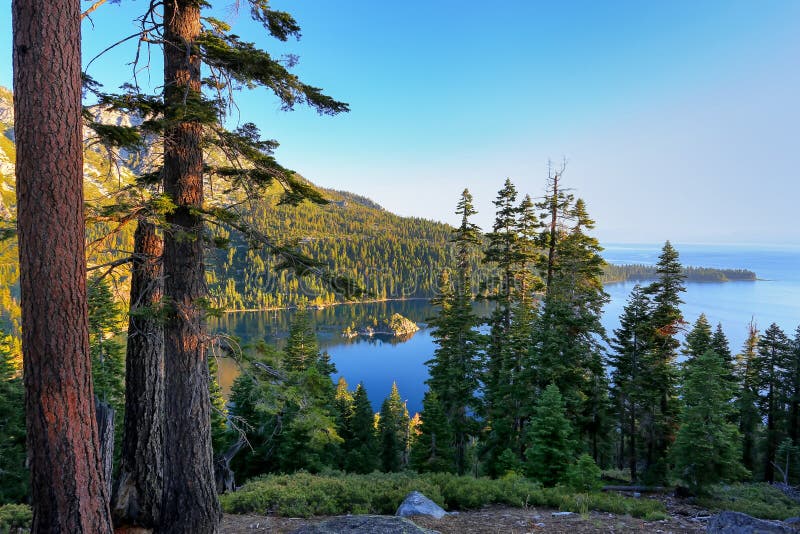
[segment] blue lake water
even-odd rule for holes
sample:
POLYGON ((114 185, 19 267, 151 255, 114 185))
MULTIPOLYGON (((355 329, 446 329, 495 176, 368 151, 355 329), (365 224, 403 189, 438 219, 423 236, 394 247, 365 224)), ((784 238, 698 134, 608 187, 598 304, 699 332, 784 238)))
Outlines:
MULTIPOLYGON (((420 410, 428 371, 424 363, 432 357, 435 347, 425 322, 435 311, 428 301, 421 300, 387 302, 335 306, 312 311, 321 348, 329 352, 340 374, 353 386, 363 381, 376 411, 395 380, 411 414, 420 410), (420 324, 421 330, 406 340, 388 339, 343 339, 340 334, 346 326, 370 316, 385 317, 397 312, 420 324)), ((763 329, 774 321, 791 336, 800 323, 800 248, 703 245, 676 245, 683 265, 724 268, 743 268, 755 271, 760 280, 754 282, 688 283, 682 309, 686 320, 691 324, 702 312, 714 326, 720 321, 735 353, 742 347, 751 318, 763 329)), ((260 339, 280 345, 284 343, 292 311, 283 311, 230 313, 211 325, 214 330, 234 334, 245 342, 260 339)), ((660 245, 625 245, 607 244, 604 256, 610 264, 657 263, 660 245)), ((618 318, 634 283, 619 283, 605 287, 611 299, 605 310, 603 323, 610 336, 618 325, 618 318)), ((222 364, 221 381, 225 389, 237 372, 233 366, 222 364)), ((477 305, 478 313, 488 314, 488 305, 477 305)))

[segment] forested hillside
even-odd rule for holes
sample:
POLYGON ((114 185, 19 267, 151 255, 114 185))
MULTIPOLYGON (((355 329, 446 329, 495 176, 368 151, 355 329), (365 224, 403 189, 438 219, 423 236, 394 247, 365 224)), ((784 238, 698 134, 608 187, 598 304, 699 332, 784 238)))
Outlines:
MULTIPOLYGON (((452 266, 452 247, 447 244, 452 227, 442 223, 418 218, 404 217, 388 212, 372 200, 352 193, 332 190, 320 190, 330 203, 321 205, 305 202, 297 207, 280 203, 283 190, 275 184, 262 199, 249 199, 241 205, 248 214, 248 223, 277 242, 291 246, 328 266, 333 272, 350 278, 366 290, 365 299, 409 298, 433 298, 437 291, 437 277, 444 267, 452 266)), ((299 277, 289 270, 275 269, 276 263, 268 251, 250 246, 244 237, 214 230, 216 238, 231 239, 224 247, 211 249, 207 257, 207 279, 214 307, 230 310, 259 309, 305 304, 324 305, 343 300, 335 288, 313 276, 299 277)), ((132 182, 136 175, 147 169, 150 154, 118 154, 114 165, 109 164, 109 152, 99 144, 87 142, 85 157, 85 194, 87 206, 101 206, 109 203, 112 195, 132 182)), ((131 226, 117 227, 90 213, 87 231, 89 264, 97 269, 124 256, 132 248, 133 230, 131 226)), ((10 91, 0 87, 0 218, 12 218, 15 211, 13 117, 10 91)), ((19 333, 16 248, 12 240, 0 247, 0 325, 10 332, 19 333)), ((655 267, 606 265, 603 282, 608 283, 627 280, 653 280, 655 267)), ((690 268, 686 269, 689 280, 722 281, 729 279, 755 279, 754 273, 748 271, 690 268)), ((497 284, 491 266, 483 264, 478 256, 473 258, 474 285, 486 296, 494 292, 497 284)), ((130 125, 138 122, 125 114, 104 112, 94 109, 94 120, 117 125, 130 125)), ((127 273, 123 267, 113 273, 120 298, 127 294, 127 273)))

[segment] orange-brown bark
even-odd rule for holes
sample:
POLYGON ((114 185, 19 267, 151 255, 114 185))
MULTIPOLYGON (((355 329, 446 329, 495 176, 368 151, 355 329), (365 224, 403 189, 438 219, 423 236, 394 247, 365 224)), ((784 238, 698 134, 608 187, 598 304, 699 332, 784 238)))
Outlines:
POLYGON ((33 532, 103 533, 111 531, 108 497, 99 456, 88 343, 83 202, 83 164, 81 127, 80 0, 16 0, 12 3, 13 25, 14 90, 19 248, 21 276, 24 372, 32 502, 34 511, 33 532))

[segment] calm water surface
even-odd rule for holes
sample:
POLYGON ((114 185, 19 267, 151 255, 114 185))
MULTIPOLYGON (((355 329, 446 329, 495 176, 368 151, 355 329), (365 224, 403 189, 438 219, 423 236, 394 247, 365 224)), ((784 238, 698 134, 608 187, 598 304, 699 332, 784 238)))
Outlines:
MULTIPOLYGON (((312 312, 321 348, 329 352, 338 370, 335 379, 343 375, 352 387, 363 381, 376 411, 395 380, 411 414, 420 410, 427 377, 426 363, 436 349, 425 322, 436 312, 429 302, 422 300, 402 301, 335 306, 312 312), (347 325, 360 322, 371 316, 385 317, 398 312, 420 325, 422 329, 406 340, 388 339, 343 339, 340 334, 347 325)), ((741 246, 676 245, 683 265, 725 268, 745 268, 755 271, 761 280, 754 282, 688 283, 682 308, 687 321, 694 322, 700 313, 705 313, 714 326, 720 321, 735 353, 742 346, 752 317, 762 329, 774 321, 791 336, 800 323, 800 248, 757 248, 741 246)), ((293 311, 230 313, 211 324, 213 329, 237 336, 244 342, 261 340, 283 346, 293 311)), ((618 264, 655 264, 661 245, 611 245, 606 245, 605 257, 608 262, 618 264)), ((603 322, 610 336, 619 323, 618 318, 634 283, 623 283, 606 286, 611 299, 605 310, 603 322)), ((220 378, 224 389, 228 388, 237 372, 232 362, 222 362, 220 378)), ((485 316, 490 312, 487 305, 477 305, 477 311, 485 316)))

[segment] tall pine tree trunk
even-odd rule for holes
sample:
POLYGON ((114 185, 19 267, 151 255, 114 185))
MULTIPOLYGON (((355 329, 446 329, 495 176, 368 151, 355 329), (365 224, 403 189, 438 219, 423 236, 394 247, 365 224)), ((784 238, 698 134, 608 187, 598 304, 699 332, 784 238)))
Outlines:
POLYGON ((124 429, 119 474, 112 502, 112 512, 116 526, 134 525, 149 528, 159 524, 163 482, 164 343, 162 322, 155 314, 162 301, 163 289, 162 257, 163 243, 161 238, 156 232, 156 226, 141 217, 134 235, 134 256, 132 264, 130 307, 126 361, 126 396, 124 429))
POLYGON ((215 487, 210 424, 209 376, 205 350, 205 327, 201 303, 206 294, 202 238, 203 220, 196 211, 203 203, 201 123, 186 118, 200 102, 200 59, 194 44, 200 30, 200 6, 198 0, 176 0, 164 3, 164 85, 167 124, 164 147, 164 191, 176 205, 176 209, 167 215, 168 228, 165 233, 164 250, 165 297, 172 310, 165 324, 165 419, 164 494, 160 532, 200 534, 217 531, 220 515, 220 509, 215 487))
POLYGON ((80 0, 14 0, 12 4, 13 28, 14 94, 17 152, 17 198, 22 309, 25 398, 33 512, 33 532, 103 533, 112 531, 107 494, 99 452, 89 351, 83 204, 83 167, 81 117, 80 0))

